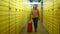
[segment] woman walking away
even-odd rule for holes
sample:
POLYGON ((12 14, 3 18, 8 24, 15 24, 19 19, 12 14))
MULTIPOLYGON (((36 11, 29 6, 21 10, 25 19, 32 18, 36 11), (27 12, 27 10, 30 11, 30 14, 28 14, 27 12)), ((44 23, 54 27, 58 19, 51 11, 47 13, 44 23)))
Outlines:
POLYGON ((37 4, 35 4, 34 3, 33 8, 31 12, 31 16, 33 20, 34 24, 35 33, 36 31, 37 33, 37 28, 39 16, 39 10, 37 8, 37 4))

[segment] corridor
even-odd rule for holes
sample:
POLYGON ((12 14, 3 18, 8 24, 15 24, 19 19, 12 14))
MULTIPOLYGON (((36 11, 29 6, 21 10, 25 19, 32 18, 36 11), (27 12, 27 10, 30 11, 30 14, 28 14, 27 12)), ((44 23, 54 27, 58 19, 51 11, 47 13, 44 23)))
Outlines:
MULTIPOLYGON (((0 0, 0 34, 60 34, 60 0, 0 0), (36 6, 33 7, 33 6, 35 3, 37 7, 35 9, 37 8, 37 12, 38 10, 39 14, 35 12, 34 13, 35 15, 38 14, 37 17, 39 16, 38 27, 37 33, 36 31, 35 33, 34 26, 33 27, 33 31, 29 33, 27 31, 28 26, 27 28, 28 24, 28 21, 33 18, 31 18, 32 9, 36 6)), ((36 10, 32 10, 34 11, 36 11, 36 10)), ((32 22, 32 24, 33 24, 33 23, 32 22)))

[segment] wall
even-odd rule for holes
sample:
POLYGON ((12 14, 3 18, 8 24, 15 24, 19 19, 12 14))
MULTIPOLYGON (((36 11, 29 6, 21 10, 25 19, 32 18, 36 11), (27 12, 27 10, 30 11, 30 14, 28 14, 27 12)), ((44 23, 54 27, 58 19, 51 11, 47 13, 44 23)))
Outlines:
POLYGON ((55 1, 51 0, 52 3, 45 4, 44 6, 43 19, 43 24, 45 28, 46 28, 49 33, 50 34, 60 34, 59 31, 60 33, 60 28, 59 30, 60 26, 59 28, 60 24, 60 5, 58 4, 60 4, 59 0, 53 0, 55 1))
MULTIPOLYGON (((30 11, 29 13, 30 9, 29 5, 25 5, 18 3, 23 1, 21 0, 0 0, 0 34, 19 34, 21 31, 23 27, 24 27, 28 20, 29 15, 30 11), (27 10, 26 11, 26 9, 27 9, 27 10)), ((22 0, 24 1, 26 0, 22 0)))

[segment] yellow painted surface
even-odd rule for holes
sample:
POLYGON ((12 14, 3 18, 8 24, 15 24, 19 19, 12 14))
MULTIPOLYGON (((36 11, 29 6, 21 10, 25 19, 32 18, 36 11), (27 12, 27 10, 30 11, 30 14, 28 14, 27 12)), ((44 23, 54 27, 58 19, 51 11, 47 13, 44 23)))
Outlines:
MULTIPOLYGON (((14 33, 19 34, 20 33, 22 29, 25 25, 27 22, 30 15, 30 6, 27 4, 20 4, 20 2, 26 2, 28 0, 9 0, 11 1, 7 0, 0 0, 0 34, 10 34, 8 33, 12 34, 16 34, 14 33), (9 3, 10 1, 10 5, 9 3)), ((46 28, 49 33, 50 34, 59 34, 60 30, 59 32, 59 28, 60 22, 59 24, 60 20, 60 1, 58 0, 54 0, 54 2, 54 6, 53 7, 53 3, 49 3, 44 5, 43 18, 43 24, 45 28, 46 28)), ((53 0, 44 0, 44 2, 51 1, 49 2, 53 1, 53 0)), ((40 12, 41 12, 41 7, 39 6, 38 8, 40 12)), ((41 14, 41 13, 40 13, 40 14, 41 14)))
MULTIPOLYGON (((59 34, 60 30, 59 32, 59 26, 60 22, 59 24, 60 20, 59 22, 60 18, 59 20, 60 16, 60 9, 57 8, 60 8, 59 4, 60 4, 59 0, 54 0, 54 3, 51 4, 51 3, 44 5, 44 9, 43 16, 44 14, 43 20, 43 24, 49 33, 50 34, 59 34), (54 5, 53 6, 53 4, 54 4, 54 5)), ((53 0, 51 0, 51 1, 52 1, 53 0)))
POLYGON ((29 5, 23 5, 18 2, 27 1, 25 0, 9 0, 11 1, 7 0, 0 0, 0 34, 10 34, 8 33, 12 34, 16 34, 14 33, 19 34, 24 26, 27 22, 28 20, 28 16, 30 12, 29 13, 30 9, 29 5), (10 1, 10 5, 9 3, 10 1), (26 9, 27 9, 27 10, 26 11, 26 9))

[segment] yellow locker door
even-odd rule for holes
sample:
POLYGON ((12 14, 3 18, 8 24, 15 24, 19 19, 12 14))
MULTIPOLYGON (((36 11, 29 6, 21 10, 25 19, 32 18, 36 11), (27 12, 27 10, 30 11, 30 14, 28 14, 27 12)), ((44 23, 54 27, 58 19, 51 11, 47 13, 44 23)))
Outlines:
POLYGON ((0 0, 0 34, 9 34, 9 7, 8 9, 9 3, 8 2, 10 1, 7 0, 0 0))
POLYGON ((15 29, 16 31, 15 24, 15 3, 14 5, 15 0, 13 3, 13 0, 10 0, 10 6, 9 4, 10 8, 9 6, 10 10, 9 13, 10 11, 9 15, 10 13, 9 17, 10 15, 10 34, 15 34, 16 33, 15 29))

